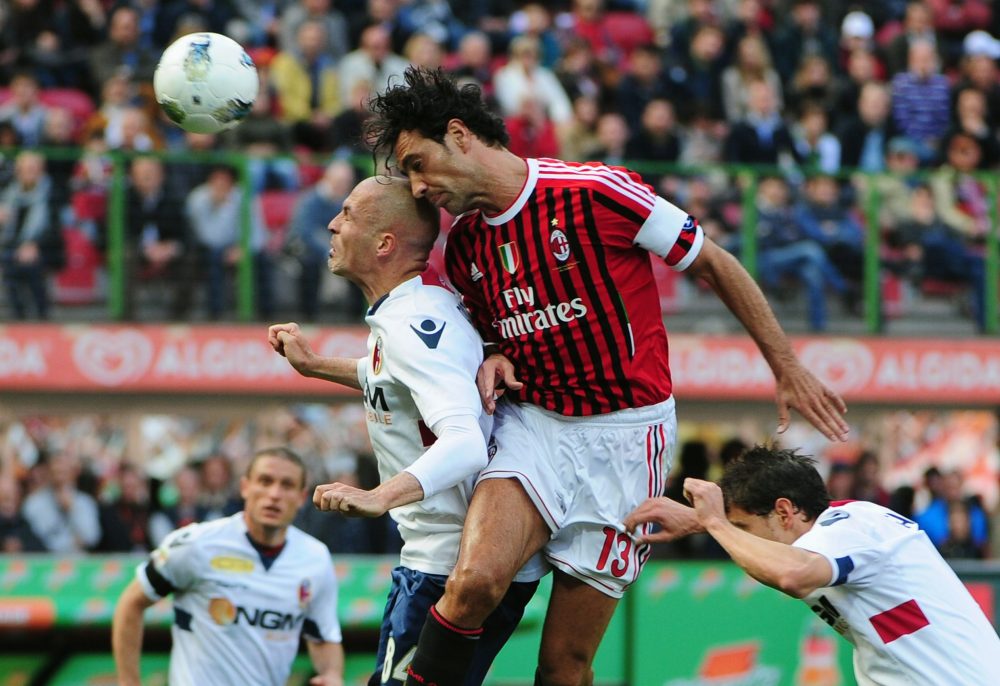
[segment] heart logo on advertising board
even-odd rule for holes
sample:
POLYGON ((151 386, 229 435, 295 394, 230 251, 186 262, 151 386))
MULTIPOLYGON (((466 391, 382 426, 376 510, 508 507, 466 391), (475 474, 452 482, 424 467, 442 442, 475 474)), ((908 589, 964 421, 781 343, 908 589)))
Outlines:
POLYGON ((860 390, 871 382, 875 367, 875 361, 871 350, 861 343, 847 340, 814 341, 803 347, 800 357, 804 366, 835 391, 842 394, 860 390))
POLYGON ((148 337, 138 331, 122 331, 115 333, 104 331, 89 331, 77 338, 73 346, 72 357, 80 373, 89 379, 104 386, 119 386, 139 378, 147 372, 153 357, 153 346, 148 337))

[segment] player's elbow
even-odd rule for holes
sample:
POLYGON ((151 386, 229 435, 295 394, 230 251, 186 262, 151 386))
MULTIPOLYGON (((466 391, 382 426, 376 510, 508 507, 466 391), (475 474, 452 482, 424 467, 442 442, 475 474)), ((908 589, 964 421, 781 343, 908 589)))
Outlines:
POLYGON ((779 590, 788 595, 798 599, 803 599, 816 590, 817 587, 810 577, 809 571, 805 566, 797 565, 793 567, 783 570, 776 580, 775 587, 779 590))

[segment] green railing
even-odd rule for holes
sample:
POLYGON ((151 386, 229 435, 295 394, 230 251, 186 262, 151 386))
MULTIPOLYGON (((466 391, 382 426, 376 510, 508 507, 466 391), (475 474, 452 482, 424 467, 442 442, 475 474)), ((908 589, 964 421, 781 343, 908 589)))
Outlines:
MULTIPOLYGON (((751 275, 757 275, 756 206, 757 182, 763 174, 789 175, 789 171, 772 167, 736 165, 717 165, 701 167, 683 166, 645 161, 626 164, 638 172, 689 177, 706 174, 723 174, 736 182, 741 210, 740 243, 740 259, 751 275)), ((242 321, 252 321, 254 310, 254 263, 250 249, 252 201, 249 156, 238 153, 214 152, 206 153, 154 152, 140 154, 155 156, 168 164, 173 162, 213 164, 226 163, 237 169, 242 189, 242 226, 243 258, 238 267, 236 305, 237 317, 242 321)), ((107 153, 114 167, 108 205, 106 263, 108 275, 107 307, 110 319, 121 320, 124 313, 125 273, 124 266, 125 232, 125 204, 128 162, 137 154, 107 153)), ((880 332, 884 325, 881 305, 881 235, 879 217, 882 204, 877 184, 872 182, 878 176, 847 170, 836 175, 842 179, 866 178, 867 195, 860 198, 859 208, 867 224, 863 279, 865 330, 873 334, 880 332)), ((995 335, 1000 329, 998 318, 998 292, 1000 288, 1000 204, 998 200, 999 174, 985 172, 978 175, 988 189, 992 221, 984 243, 986 283, 985 306, 985 331, 995 335)), ((80 158, 81 150, 41 148, 40 153, 53 159, 80 158)), ((372 159, 365 154, 351 160, 365 174, 373 174, 372 159)), ((0 161, 17 153, 17 149, 0 149, 0 161)), ((933 172, 925 171, 920 174, 926 180, 933 172)), ((328 160, 314 160, 319 165, 328 160)))

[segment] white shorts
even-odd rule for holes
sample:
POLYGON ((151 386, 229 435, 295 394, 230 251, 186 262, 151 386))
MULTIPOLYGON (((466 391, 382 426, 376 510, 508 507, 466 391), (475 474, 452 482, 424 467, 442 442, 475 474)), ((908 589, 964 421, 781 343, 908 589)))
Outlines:
POLYGON ((588 417, 567 417, 532 405, 498 404, 490 447, 491 460, 478 479, 517 478, 553 533, 543 551, 550 564, 612 597, 621 597, 625 589, 636 579, 650 552, 648 545, 637 546, 622 524, 626 515, 647 498, 662 495, 676 437, 674 398, 655 405, 588 417))

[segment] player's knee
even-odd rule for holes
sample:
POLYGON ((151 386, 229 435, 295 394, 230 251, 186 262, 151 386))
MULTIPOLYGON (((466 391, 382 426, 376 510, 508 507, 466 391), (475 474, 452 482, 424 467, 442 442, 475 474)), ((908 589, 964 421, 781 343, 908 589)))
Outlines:
POLYGON ((482 566, 460 565, 453 571, 448 580, 446 594, 453 605, 459 607, 462 613, 468 616, 480 617, 484 618, 498 606, 507 590, 510 580, 503 575, 482 566))

